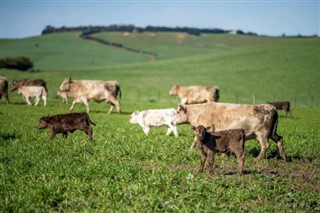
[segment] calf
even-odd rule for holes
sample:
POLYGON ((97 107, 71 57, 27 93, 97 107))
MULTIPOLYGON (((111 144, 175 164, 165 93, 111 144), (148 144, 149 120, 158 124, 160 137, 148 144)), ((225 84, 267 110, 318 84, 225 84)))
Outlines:
POLYGON ((41 97, 42 97, 43 102, 45 107, 47 103, 47 92, 45 88, 46 87, 40 86, 20 86, 18 89, 18 94, 22 94, 23 98, 24 98, 28 105, 32 105, 30 101, 30 97, 35 97, 35 102, 34 106, 37 106, 39 102, 41 97))
POLYGON ((290 102, 288 101, 285 101, 281 102, 267 102, 267 103, 272 105, 278 110, 284 110, 285 112, 285 116, 288 116, 289 112, 291 115, 290 108, 290 102))
POLYGON ((176 138, 177 136, 178 138, 178 134, 176 126, 172 125, 172 121, 176 115, 176 110, 172 108, 173 109, 159 109, 153 110, 137 111, 131 114, 130 123, 135 124, 135 123, 139 124, 142 128, 145 134, 148 135, 148 134, 150 130, 150 126, 161 126, 165 125, 168 126, 167 135, 169 135, 173 132, 176 138))
POLYGON ((8 87, 8 82, 6 78, 1 76, 0 77, 0 99, 1 99, 3 95, 6 99, 6 102, 9 103, 8 87))
POLYGON ((236 156, 238 164, 238 168, 239 174, 242 174, 244 163, 245 157, 244 153, 245 131, 242 129, 232 129, 211 133, 207 132, 204 126, 201 125, 197 127, 191 127, 196 131, 196 135, 198 146, 201 156, 201 161, 199 173, 204 171, 204 165, 208 156, 209 170, 210 174, 214 174, 214 166, 213 168, 214 160, 214 156, 216 152, 226 153, 229 148, 236 156))
POLYGON ((42 117, 40 118, 38 127, 39 129, 43 129, 47 128, 51 129, 51 134, 50 139, 53 139, 56 135, 58 133, 62 133, 65 138, 67 138, 68 132, 74 133, 73 132, 77 129, 85 132, 90 140, 91 141, 93 140, 92 135, 92 128, 90 127, 90 123, 94 125, 96 125, 90 119, 88 114, 84 112, 80 113, 75 113, 61 114, 50 116, 42 117))

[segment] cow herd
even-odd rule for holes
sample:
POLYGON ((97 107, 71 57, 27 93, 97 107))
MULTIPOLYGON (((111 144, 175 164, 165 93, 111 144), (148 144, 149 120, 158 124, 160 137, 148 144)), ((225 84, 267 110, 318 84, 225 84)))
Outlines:
MULTIPOLYGON (((152 126, 161 126, 165 125, 168 127, 167 135, 173 133, 175 137, 178 137, 177 125, 184 124, 190 124, 195 134, 190 150, 197 144, 201 157, 200 172, 204 172, 204 162, 208 159, 210 173, 213 173, 213 162, 215 152, 225 153, 229 149, 236 155, 238 163, 238 170, 241 175, 243 170, 244 160, 244 141, 251 139, 255 139, 260 142, 261 150, 255 161, 264 157, 269 146, 268 138, 272 140, 278 145, 279 154, 283 160, 286 160, 282 137, 277 134, 278 114, 276 110, 281 109, 285 110, 287 116, 290 111, 290 102, 283 102, 269 103, 257 105, 252 105, 228 103, 218 103, 219 97, 219 88, 215 86, 211 87, 207 86, 186 86, 174 85, 168 93, 172 96, 178 96, 180 99, 180 103, 177 109, 151 109, 132 112, 129 122, 133 124, 139 124, 147 136, 152 126)), ((93 140, 91 124, 95 125, 90 119, 88 113, 90 112, 89 105, 90 101, 110 103, 111 107, 107 113, 111 113, 115 107, 118 113, 120 113, 120 103, 118 97, 121 98, 121 91, 119 83, 115 81, 87 80, 74 80, 70 78, 64 79, 58 90, 57 95, 61 97, 63 102, 67 103, 69 98, 74 99, 69 111, 73 110, 76 104, 83 103, 86 107, 86 112, 78 113, 71 113, 49 116, 40 118, 38 127, 39 129, 50 128, 52 140, 59 132, 66 138, 69 132, 80 130, 85 132, 90 140, 93 140)), ((13 81, 11 85, 11 92, 16 91, 23 96, 28 105, 31 105, 30 97, 35 97, 35 105, 39 104, 41 97, 46 107, 48 91, 46 82, 41 79, 24 79, 17 81, 13 81)), ((8 82, 6 78, 0 76, 0 99, 3 95, 9 104, 8 86, 8 82)))

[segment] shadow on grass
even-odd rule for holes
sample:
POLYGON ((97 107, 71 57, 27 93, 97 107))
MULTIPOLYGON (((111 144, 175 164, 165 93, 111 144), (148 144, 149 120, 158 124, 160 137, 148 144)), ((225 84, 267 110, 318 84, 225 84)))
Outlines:
POLYGON ((10 140, 14 140, 15 139, 20 138, 20 136, 12 133, 1 133, 0 136, 0 140, 6 141, 10 140))

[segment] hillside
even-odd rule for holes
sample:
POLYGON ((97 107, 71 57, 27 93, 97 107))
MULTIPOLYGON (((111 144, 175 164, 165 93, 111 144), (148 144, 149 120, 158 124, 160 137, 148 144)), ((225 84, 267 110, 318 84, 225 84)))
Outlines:
MULTIPOLYGON (((54 92, 49 94, 53 97, 64 77, 71 77, 77 79, 115 79, 120 82, 123 94, 123 100, 130 101, 161 101, 178 103, 176 98, 168 96, 168 92, 174 84, 189 85, 195 84, 219 86, 221 93, 221 101, 226 102, 252 103, 254 94, 257 104, 272 100, 290 100, 294 107, 320 107, 318 90, 320 92, 319 75, 319 38, 289 39, 281 39, 261 38, 260 44, 252 44, 255 42, 239 43, 233 41, 234 48, 195 56, 183 57, 168 60, 159 60, 154 62, 127 64, 123 61, 122 65, 115 63, 111 66, 106 65, 98 70, 95 66, 90 67, 88 63, 79 70, 75 69, 63 70, 65 69, 31 73, 24 73, 1 69, 0 74, 6 76, 10 79, 19 79, 25 77, 41 77, 48 81, 49 89, 54 92)), ((47 37, 39 37, 43 40, 47 37)))
POLYGON ((237 48, 268 43, 282 39, 277 38, 237 35, 202 34, 201 36, 195 36, 184 33, 128 33, 114 32, 93 34, 90 36, 112 43, 120 44, 124 47, 134 48, 137 52, 128 51, 123 48, 118 48, 114 46, 108 46, 101 43, 80 38, 80 32, 67 32, 65 33, 58 33, 21 39, 8 40, 1 39, 1 58, 11 56, 27 56, 31 58, 35 65, 34 70, 62 70, 93 69, 119 65, 146 62, 154 59, 147 55, 139 53, 139 51, 146 51, 155 53, 157 55, 156 60, 179 58, 191 56, 196 56, 200 54, 217 53, 237 48))

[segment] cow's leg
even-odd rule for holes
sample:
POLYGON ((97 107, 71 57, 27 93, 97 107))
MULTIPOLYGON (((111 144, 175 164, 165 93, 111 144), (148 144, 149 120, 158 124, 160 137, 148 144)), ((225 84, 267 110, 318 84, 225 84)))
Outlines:
POLYGON ((113 110, 115 105, 118 113, 120 113, 120 104, 118 100, 112 96, 110 96, 106 102, 109 103, 110 101, 111 106, 108 112, 109 115, 113 110))
POLYGON ((150 131, 150 127, 149 126, 145 126, 144 125, 143 130, 146 135, 148 135, 149 131, 150 131))
POLYGON ((280 156, 282 157, 282 159, 286 161, 286 157, 285 152, 283 146, 283 138, 276 133, 273 133, 273 135, 271 137, 272 140, 277 143, 280 156))
POLYGON ((42 95, 42 99, 44 103, 44 106, 46 106, 47 102, 47 96, 46 95, 42 95))
POLYGON ((86 131, 85 132, 87 135, 90 141, 94 140, 93 139, 92 134, 92 128, 89 126, 86 127, 80 130, 86 131))
POLYGON ((40 96, 35 96, 35 102, 34 106, 37 106, 40 100, 40 96))
POLYGON ((76 100, 73 100, 72 104, 69 110, 72 111, 73 110, 75 105, 77 102, 76 100))
POLYGON ((62 133, 64 138, 67 138, 68 137, 68 133, 66 132, 64 132, 62 133))
POLYGON ((214 162, 214 155, 215 155, 214 151, 208 151, 208 160, 209 168, 209 172, 211 175, 214 174, 214 166, 213 168, 214 162))
POLYGON ((111 114, 114 109, 114 105, 113 104, 109 104, 111 105, 108 111, 108 114, 111 114))
POLYGON ((172 126, 171 128, 176 138, 177 137, 179 136, 177 129, 177 127, 176 126, 172 126))
POLYGON ((204 165, 207 157, 206 154, 202 153, 201 154, 201 159, 199 160, 201 160, 200 164, 200 168, 198 172, 201 173, 205 172, 204 171, 204 165))
POLYGON ((261 136, 257 136, 259 137, 257 138, 261 146, 261 150, 259 155, 255 158, 255 161, 261 160, 260 159, 265 157, 266 152, 269 146, 268 139, 267 137, 263 136, 259 135, 261 136))
POLYGON ((189 151, 192 151, 193 147, 196 145, 197 141, 197 135, 196 137, 195 135, 194 140, 192 144, 189 149, 189 151))
POLYGON ((26 100, 27 104, 31 106, 32 105, 30 101, 30 97, 28 96, 24 96, 25 100, 26 100))
POLYGON ((242 174, 244 165, 245 157, 245 156, 244 152, 237 152, 235 153, 236 155, 238 166, 238 170, 240 175, 242 174))
POLYGON ((50 139, 54 139, 56 135, 56 132, 54 131, 52 131, 50 137, 50 139))
POLYGON ((88 114, 90 110, 89 107, 89 106, 87 98, 85 96, 81 96, 81 98, 82 104, 83 102, 86 107, 86 110, 88 114))
POLYGON ((167 131, 166 135, 169 136, 170 135, 172 131, 169 125, 167 131))

